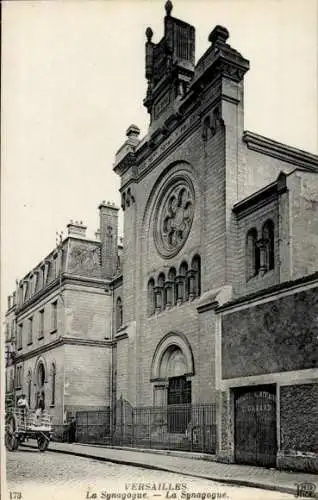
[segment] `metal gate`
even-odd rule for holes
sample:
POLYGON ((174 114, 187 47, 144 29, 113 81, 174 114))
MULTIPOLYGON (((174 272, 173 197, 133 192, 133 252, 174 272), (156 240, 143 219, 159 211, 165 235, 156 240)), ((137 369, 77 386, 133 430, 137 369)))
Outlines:
POLYGON ((275 386, 256 387, 240 388, 235 391, 235 459, 237 463, 257 465, 268 467, 275 467, 276 463, 277 444, 276 425, 276 390, 275 386))

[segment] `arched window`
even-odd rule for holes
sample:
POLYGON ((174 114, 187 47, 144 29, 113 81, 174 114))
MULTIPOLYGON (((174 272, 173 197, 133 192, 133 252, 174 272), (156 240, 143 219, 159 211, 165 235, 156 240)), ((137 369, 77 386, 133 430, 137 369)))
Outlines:
POLYGON ((155 305, 154 290, 154 286, 155 286, 153 278, 149 279, 147 287, 147 315, 150 316, 154 314, 155 312, 155 305))
POLYGON ((193 288, 193 293, 194 297, 197 297, 201 295, 201 259, 199 255, 195 255, 192 260, 192 262, 191 267, 194 272, 194 274, 193 281, 194 279, 193 288))
POLYGON ((166 294, 167 299, 167 303, 169 302, 173 307, 176 303, 177 298, 176 291, 176 269, 172 267, 169 271, 168 276, 169 289, 167 289, 167 296, 166 294))
POLYGON ((118 297, 116 303, 116 330, 117 330, 122 327, 123 321, 123 312, 122 301, 120 297, 118 297))
POLYGON ((54 406, 55 404, 55 400, 56 382, 56 368, 55 363, 52 363, 51 372, 51 406, 54 406))
POLYGON ((180 302, 188 300, 189 296, 189 290, 187 274, 188 269, 188 265, 186 262, 182 262, 182 263, 179 270, 178 285, 177 294, 177 300, 180 302))
POLYGON ((259 250, 257 246, 257 231, 254 227, 248 231, 246 239, 246 276, 247 280, 258 274, 260 265, 259 250))
POLYGON ((45 390, 44 386, 46 377, 45 374, 45 370, 43 362, 41 361, 38 365, 36 373, 36 406, 37 408, 42 407, 43 410, 45 407, 45 390))
POLYGON ((263 225, 262 234, 263 239, 266 250, 265 255, 266 253, 266 263, 265 261, 266 270, 270 270, 274 269, 275 262, 274 251, 274 224, 272 220, 268 219, 263 225))
POLYGON ((43 363, 40 363, 38 367, 37 376, 37 383, 40 388, 44 386, 45 378, 45 371, 43 363))
POLYGON ((164 310, 166 306, 166 302, 165 283, 165 274, 161 273, 158 278, 158 287, 156 299, 157 299, 156 308, 163 310, 164 310))

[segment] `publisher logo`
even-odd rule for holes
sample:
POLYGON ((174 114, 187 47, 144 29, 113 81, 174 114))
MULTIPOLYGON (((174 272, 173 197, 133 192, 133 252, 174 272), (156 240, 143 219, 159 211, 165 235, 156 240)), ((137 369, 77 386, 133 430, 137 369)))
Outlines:
POLYGON ((296 492, 295 497, 298 498, 314 498, 315 496, 316 485, 313 483, 307 482, 304 482, 300 483, 296 483, 295 485, 297 489, 296 492))

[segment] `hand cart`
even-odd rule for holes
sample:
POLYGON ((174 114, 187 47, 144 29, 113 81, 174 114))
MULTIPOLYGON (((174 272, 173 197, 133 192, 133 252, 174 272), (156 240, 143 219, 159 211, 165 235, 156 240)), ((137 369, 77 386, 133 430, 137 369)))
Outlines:
POLYGON ((48 448, 49 442, 52 436, 52 431, 51 416, 45 411, 42 412, 38 410, 29 410, 22 408, 13 408, 6 413, 5 424, 5 442, 6 448, 10 451, 14 451, 18 449, 19 444, 23 443, 28 438, 37 440, 39 450, 43 452, 48 448))

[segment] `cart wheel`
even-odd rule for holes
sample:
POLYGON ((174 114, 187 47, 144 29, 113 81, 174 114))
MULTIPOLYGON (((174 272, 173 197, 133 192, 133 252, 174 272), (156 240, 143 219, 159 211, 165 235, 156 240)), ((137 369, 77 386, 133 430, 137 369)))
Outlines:
POLYGON ((16 430, 16 421, 15 417, 12 415, 8 418, 7 422, 7 426, 5 438, 5 442, 6 448, 10 451, 14 451, 18 449, 18 439, 14 434, 16 430))
POLYGON ((43 452, 47 450, 49 443, 49 439, 43 436, 38 436, 37 440, 38 444, 38 447, 39 451, 43 452))

